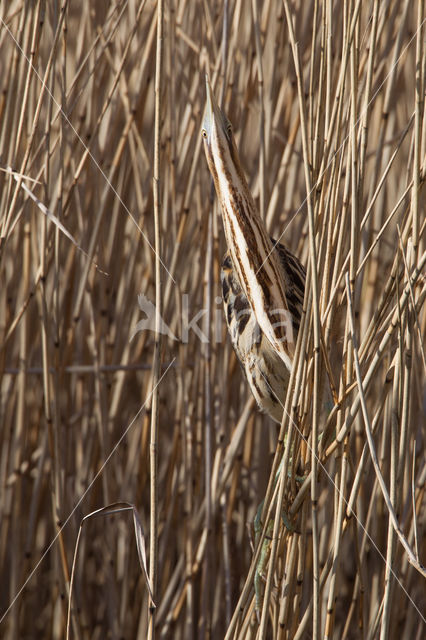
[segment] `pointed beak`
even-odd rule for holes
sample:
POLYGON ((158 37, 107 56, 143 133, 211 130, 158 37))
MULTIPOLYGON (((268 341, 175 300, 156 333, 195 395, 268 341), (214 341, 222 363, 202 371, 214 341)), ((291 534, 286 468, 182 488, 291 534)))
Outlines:
POLYGON ((214 98, 210 83, 206 73, 206 104, 204 120, 203 125, 209 137, 209 134, 212 127, 214 115, 213 107, 214 103, 214 98))
POLYGON ((214 126, 221 129, 226 135, 226 129, 223 115, 217 103, 210 84, 208 76, 206 74, 206 106, 203 124, 203 128, 207 134, 207 139, 210 140, 214 126))

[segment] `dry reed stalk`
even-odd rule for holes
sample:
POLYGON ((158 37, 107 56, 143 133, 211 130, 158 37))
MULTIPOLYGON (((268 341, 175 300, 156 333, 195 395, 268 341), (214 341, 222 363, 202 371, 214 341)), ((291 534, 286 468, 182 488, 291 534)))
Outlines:
POLYGON ((157 7, 157 36, 155 70, 155 114, 153 190, 154 223, 155 243, 155 330, 152 379, 152 395, 150 441, 150 560, 149 571, 150 583, 153 599, 149 603, 149 615, 148 638, 152 640, 155 636, 155 608, 154 601, 157 596, 158 570, 158 540, 159 532, 158 525, 159 517, 158 488, 159 408, 159 384, 161 377, 161 319, 163 311, 162 290, 161 255, 161 158, 160 154, 161 142, 161 133, 163 73, 163 40, 164 18, 164 3, 159 0, 157 7))
POLYGON ((74 568, 72 637, 148 637, 185 639, 190 637, 267 638, 421 638, 424 634, 424 541, 425 237, 424 2, 310 2, 197 2, 169 0, 164 5, 162 92, 158 92, 157 16, 163 4, 143 1, 23 3, 15 0, 0 5, 0 165, 21 175, 0 172, 0 562, 0 634, 3 638, 65 636, 70 569, 80 524, 84 516, 117 501, 135 504, 150 542, 151 579, 155 582, 156 617, 150 615, 149 601, 128 522, 93 519, 90 536, 81 536, 74 568), (205 100, 203 79, 206 70, 232 123, 249 183, 272 236, 285 242, 309 267, 305 309, 280 433, 255 408, 227 337, 219 295, 220 266, 225 245, 199 135, 205 100), (252 522, 263 497, 261 545, 273 520, 258 624, 253 584, 260 547, 252 549, 252 522), (130 337, 139 320, 147 320, 137 301, 140 292, 144 309, 158 308, 169 330, 158 343, 154 324, 130 337), (24 183, 90 257, 86 258, 28 196, 24 183), (328 417, 322 406, 322 385, 331 386, 335 405, 328 417), (295 526, 289 532, 281 522, 283 508, 295 526))

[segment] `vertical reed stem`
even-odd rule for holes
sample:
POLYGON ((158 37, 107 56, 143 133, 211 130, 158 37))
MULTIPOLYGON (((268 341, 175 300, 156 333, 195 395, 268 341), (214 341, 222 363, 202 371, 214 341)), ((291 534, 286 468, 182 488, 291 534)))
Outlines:
MULTIPOLYGON (((150 553, 149 574, 151 590, 155 602, 157 591, 158 551, 158 433, 159 409, 159 384, 161 372, 161 342, 160 323, 162 316, 161 249, 160 220, 161 211, 160 190, 161 185, 160 181, 161 163, 160 151, 161 145, 161 105, 163 50, 164 1, 158 0, 157 9, 157 37, 155 83, 155 121, 154 144, 154 169, 153 182, 155 245, 155 333, 152 380, 152 394, 150 450, 150 553)), ((148 638, 152 640, 155 636, 155 609, 150 599, 149 606, 149 615, 148 638)))

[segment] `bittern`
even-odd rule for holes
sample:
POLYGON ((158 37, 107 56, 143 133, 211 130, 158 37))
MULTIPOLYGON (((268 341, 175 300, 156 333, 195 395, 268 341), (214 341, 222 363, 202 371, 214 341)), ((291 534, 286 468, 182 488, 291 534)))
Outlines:
POLYGON ((206 78, 207 101, 202 130, 205 154, 221 207, 226 241, 228 250, 224 257, 221 273, 223 301, 227 325, 236 354, 241 364, 252 392, 260 409, 277 422, 281 422, 301 316, 304 294, 306 272, 299 260, 284 246, 269 236, 264 223, 257 210, 241 166, 231 124, 215 100, 208 78, 206 78))

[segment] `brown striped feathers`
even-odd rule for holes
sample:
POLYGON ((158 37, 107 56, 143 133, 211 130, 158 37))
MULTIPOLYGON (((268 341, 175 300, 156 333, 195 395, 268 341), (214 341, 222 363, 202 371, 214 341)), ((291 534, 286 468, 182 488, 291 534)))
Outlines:
POLYGON ((222 265, 222 283, 226 317, 233 344, 259 406, 276 420, 281 421, 282 403, 286 393, 300 319, 304 293, 305 271, 300 262, 281 245, 274 242, 268 235, 264 224, 257 211, 241 167, 231 125, 216 103, 210 85, 207 79, 207 103, 202 132, 206 157, 220 203, 228 252, 222 265))

